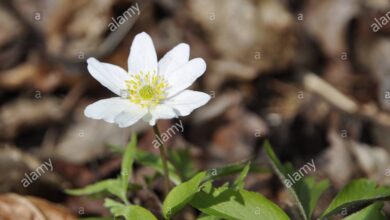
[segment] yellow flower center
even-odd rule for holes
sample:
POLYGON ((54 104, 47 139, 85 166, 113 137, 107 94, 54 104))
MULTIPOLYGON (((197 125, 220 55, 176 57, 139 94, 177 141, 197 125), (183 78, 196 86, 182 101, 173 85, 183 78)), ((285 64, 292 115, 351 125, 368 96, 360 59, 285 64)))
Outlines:
POLYGON ((139 94, 143 99, 148 100, 152 99, 153 98, 155 93, 155 89, 149 85, 147 85, 143 86, 139 91, 139 94))
POLYGON ((166 90, 168 85, 164 77, 155 73, 152 74, 149 72, 145 74, 141 71, 140 73, 132 75, 131 79, 126 81, 127 88, 128 92, 128 99, 133 103, 141 105, 142 107, 146 107, 150 108, 155 106, 161 102, 162 100, 166 98, 166 90))

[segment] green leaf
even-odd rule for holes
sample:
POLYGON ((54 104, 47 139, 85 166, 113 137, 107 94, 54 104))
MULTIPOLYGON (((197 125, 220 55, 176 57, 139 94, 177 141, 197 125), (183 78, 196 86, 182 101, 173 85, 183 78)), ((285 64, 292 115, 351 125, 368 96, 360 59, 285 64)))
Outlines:
POLYGON ((189 152, 188 148, 185 148, 185 150, 177 150, 177 149, 169 151, 169 155, 170 161, 176 170, 183 181, 189 179, 193 176, 198 172, 189 152))
POLYGON ((127 191, 124 191, 123 188, 123 184, 122 179, 115 179, 115 181, 109 186, 107 190, 112 194, 116 196, 121 199, 121 200, 127 204, 128 202, 129 204, 127 197, 127 191))
POLYGON ((206 172, 200 172, 192 178, 186 182, 183 183, 177 186, 170 191, 166 197, 163 203, 163 213, 164 217, 168 218, 172 216, 185 206, 192 198, 198 191, 199 186, 206 174, 206 172))
MULTIPOLYGON (((162 162, 160 157, 154 154, 147 152, 139 150, 137 150, 135 156, 135 161, 144 166, 148 166, 151 167, 161 174, 163 173, 163 171, 162 162)), ((175 169, 174 168, 170 162, 168 162, 169 177, 171 181, 177 185, 181 183, 181 180, 179 176, 175 173, 175 169)))
POLYGON ((387 218, 382 211, 383 205, 383 203, 381 202, 376 202, 353 214, 348 216, 349 217, 344 218, 344 220, 386 220, 387 218))
POLYGON ((126 194, 128 189, 129 180, 129 176, 133 175, 132 174, 132 168, 136 152, 137 138, 136 134, 134 133, 133 132, 130 142, 126 148, 123 158, 121 166, 121 175, 122 185, 122 189, 124 192, 124 194, 126 194))
POLYGON ((113 218, 109 217, 88 217, 84 218, 77 218, 80 220, 113 220, 113 218))
POLYGON ((245 166, 243 170, 242 170, 240 174, 234 182, 233 184, 233 188, 238 189, 243 189, 245 182, 244 184, 244 180, 248 173, 250 168, 250 160, 245 166))
POLYGON ((317 183, 315 182, 314 177, 305 177, 296 182, 289 187, 286 183, 292 182, 286 177, 294 172, 293 167, 289 164, 284 165, 280 162, 268 141, 266 141, 263 146, 265 149, 268 158, 277 175, 282 183, 284 184, 295 201, 299 210, 300 214, 303 218, 305 220, 311 219, 312 214, 320 197, 323 193, 329 186, 329 182, 326 180, 321 181, 317 183))
POLYGON ((114 185, 117 180, 115 179, 108 179, 106 180, 100 181, 82 188, 78 189, 69 189, 65 190, 66 193, 72 195, 77 196, 88 195, 92 195, 105 192, 106 191, 107 192, 110 187, 110 186, 114 185))
POLYGON ((107 198, 104 201, 104 207, 108 208, 112 214, 116 217, 121 215, 122 214, 125 207, 125 205, 121 203, 111 199, 107 198))
POLYGON ((293 187, 297 194, 303 207, 304 207, 306 216, 310 219, 318 201, 321 196, 326 189, 328 189, 329 185, 329 181, 327 180, 323 180, 317 183, 314 177, 308 176, 310 177, 306 177, 301 181, 296 183, 293 187))
MULTIPOLYGON (((107 179, 87 186, 79 189, 71 189, 65 190, 65 192, 71 195, 78 196, 96 196, 100 194, 106 194, 107 192, 116 196, 124 201, 127 201, 126 194, 123 190, 122 187, 122 182, 118 179, 107 179)), ((132 189, 136 189, 140 187, 135 185, 130 185, 132 189)))
POLYGON ((105 201, 104 206, 110 210, 110 212, 115 216, 113 217, 118 217, 122 216, 123 217, 127 220, 143 219, 152 220, 157 220, 157 219, 151 212, 144 208, 140 206, 134 205, 125 205, 111 199, 105 199, 105 201))
POLYGON ((204 213, 200 213, 202 214, 196 219, 199 220, 220 220, 220 218, 213 216, 208 215, 204 213))
MULTIPOLYGON (((214 168, 210 169, 207 171, 207 175, 205 180, 218 179, 218 178, 230 175, 235 174, 242 172, 242 171, 250 160, 249 159, 244 162, 232 164, 218 168, 214 168)), ((259 166, 260 165, 255 165, 251 164, 249 170, 252 172, 269 172, 269 170, 259 166)))
POLYGON ((213 180, 207 180, 209 181, 205 181, 201 186, 201 190, 205 192, 210 193, 213 189, 213 180))
POLYGON ((290 219, 285 212, 272 202, 260 194, 259 193, 247 191, 242 189, 236 190, 231 188, 223 187, 221 188, 214 189, 212 193, 207 193, 203 191, 197 192, 190 202, 192 206, 209 215, 229 220, 262 220, 269 219, 286 220, 290 219))
POLYGON ((359 179, 352 181, 348 184, 338 193, 329 206, 322 215, 320 219, 324 219, 332 215, 340 213, 341 210, 350 208, 363 207, 376 201, 385 200, 390 200, 390 187, 386 186, 379 186, 373 181, 366 179, 359 179))
POLYGON ((140 206, 134 205, 127 205, 125 211, 125 215, 122 215, 128 220, 134 220, 138 219, 147 220, 158 220, 150 211, 140 206))
POLYGON ((125 150, 123 147, 124 146, 109 144, 111 143, 107 143, 106 145, 108 149, 110 152, 118 154, 123 155, 125 150))

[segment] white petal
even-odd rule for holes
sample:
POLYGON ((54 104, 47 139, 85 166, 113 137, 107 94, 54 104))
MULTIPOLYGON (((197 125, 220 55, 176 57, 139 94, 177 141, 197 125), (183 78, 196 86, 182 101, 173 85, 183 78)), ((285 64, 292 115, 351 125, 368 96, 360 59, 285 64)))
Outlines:
POLYGON ((183 65, 171 74, 170 75, 170 76, 166 78, 170 87, 167 91, 168 95, 168 98, 173 96, 177 94, 179 92, 187 88, 191 85, 192 85, 194 81, 204 73, 206 69, 206 64, 204 60, 200 58, 195 58, 183 65))
POLYGON ((155 108, 150 110, 150 113, 144 116, 143 120, 147 122, 152 126, 154 126, 155 125, 157 120, 160 119, 167 119, 176 118, 177 116, 173 109, 169 106, 164 104, 160 104, 155 107, 155 108))
POLYGON ((165 103, 173 108, 178 116, 186 116, 190 114, 193 110, 200 107, 204 105, 209 101, 211 97, 208 94, 201 92, 189 90, 184 90, 175 96, 165 101, 165 103))
POLYGON ((158 70, 159 74, 169 77, 169 75, 173 73, 176 69, 188 62, 190 53, 190 49, 189 45, 184 43, 180 43, 168 52, 163 56, 158 63, 158 70))
POLYGON ((84 111, 85 116, 95 119, 102 119, 108 122, 113 123, 116 116, 127 109, 131 107, 131 105, 130 101, 125 99, 121 99, 120 97, 114 97, 116 98, 103 99, 96 102, 92 104, 88 105, 84 111))
POLYGON ((149 72, 153 73, 157 73, 157 66, 158 66, 156 52, 154 47, 153 42, 150 36, 144 32, 136 35, 134 39, 131 47, 130 54, 128 60, 128 67, 130 74, 137 74, 141 72, 141 71, 145 73, 149 72))
POLYGON ((120 127, 128 127, 134 124, 135 123, 147 114, 147 109, 141 107, 141 106, 133 104, 131 104, 131 107, 120 113, 116 116, 114 120, 119 126, 120 127))
POLYGON ((106 63, 100 62, 96 59, 94 58, 88 58, 87 61, 88 65, 87 67, 90 74, 98 81, 104 86, 113 92, 118 95, 120 95, 121 91, 122 90, 126 90, 126 86, 125 81, 129 79, 130 77, 128 73, 125 70, 118 66, 106 63))

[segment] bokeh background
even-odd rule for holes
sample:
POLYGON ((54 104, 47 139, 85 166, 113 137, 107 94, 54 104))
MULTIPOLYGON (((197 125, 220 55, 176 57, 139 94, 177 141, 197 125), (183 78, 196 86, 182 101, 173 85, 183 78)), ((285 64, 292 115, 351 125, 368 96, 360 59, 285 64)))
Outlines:
MULTIPOLYGON (((192 88, 211 94, 212 99, 208 104, 182 120, 185 131, 168 140, 168 148, 186 152, 194 161, 194 166, 204 170, 252 158, 264 170, 248 176, 246 187, 263 194, 283 207, 287 207, 290 199, 285 190, 272 173, 266 170, 268 165, 260 144, 268 138, 283 161, 291 161, 297 168, 314 158, 317 169, 313 174, 319 179, 328 178, 333 184, 319 203, 318 213, 327 205, 334 194, 352 178, 367 177, 381 184, 390 183, 390 25, 390 2, 385 0, 143 0, 2 0, 0 4, 0 194, 0 208, 10 205, 27 213, 32 211, 23 204, 27 202, 62 213, 50 219, 65 219, 71 216, 107 215, 107 211, 102 206, 102 200, 67 196, 62 189, 82 186, 119 174, 121 156, 111 150, 115 147, 124 147, 133 131, 139 135, 139 148, 157 154, 151 143, 154 137, 152 129, 143 122, 126 129, 120 129, 116 125, 89 119, 83 115, 84 108, 95 100, 114 96, 88 74, 85 61, 89 56, 126 68, 129 49, 134 36, 143 30, 152 36, 159 57, 181 41, 191 45, 191 58, 203 57, 208 65, 207 71, 192 88), (22 187, 21 178, 49 158, 53 161, 54 171, 46 173, 28 187, 22 187), (113 32, 108 25, 136 4, 140 7, 140 14, 129 17, 113 32), (7 194, 11 192, 17 193, 10 203, 7 194), (37 201, 27 195, 44 199, 37 201), (53 205, 60 203, 64 209, 53 205)), ((150 190, 133 195, 135 201, 157 212, 161 179, 157 177, 150 190)), ((134 180, 142 182, 145 176, 154 176, 154 170, 137 165, 134 180)), ((179 120, 159 120, 160 129, 164 131, 179 120)), ((194 219, 194 210, 187 210, 178 219, 194 219)))

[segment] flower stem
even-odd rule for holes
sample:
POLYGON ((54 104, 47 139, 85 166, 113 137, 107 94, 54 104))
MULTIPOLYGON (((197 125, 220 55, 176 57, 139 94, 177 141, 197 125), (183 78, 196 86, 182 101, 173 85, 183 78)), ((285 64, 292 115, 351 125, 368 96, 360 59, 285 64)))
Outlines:
MULTIPOLYGON (((160 156, 162 161, 164 177, 164 191, 165 197, 168 193, 170 188, 170 184, 168 166, 168 157, 163 143, 159 141, 160 147, 159 145, 160 156)), ((155 135, 160 139, 158 140, 162 140, 161 138, 160 131, 157 125, 157 124, 153 126, 153 128, 155 135)))

